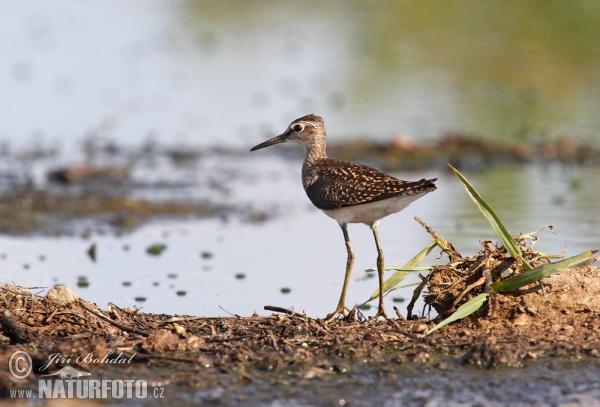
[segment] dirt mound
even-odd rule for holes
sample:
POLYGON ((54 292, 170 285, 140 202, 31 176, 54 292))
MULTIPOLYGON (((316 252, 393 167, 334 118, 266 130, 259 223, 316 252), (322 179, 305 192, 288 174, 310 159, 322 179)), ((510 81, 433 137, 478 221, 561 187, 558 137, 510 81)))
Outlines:
POLYGON ((17 350, 25 350, 31 355, 33 371, 29 379, 17 380, 6 370, 0 370, 0 388, 6 398, 8 389, 33 387, 38 376, 68 366, 93 373, 94 377, 127 378, 133 374, 139 378, 147 377, 176 387, 202 389, 258 383, 304 383, 314 379, 336 381, 369 371, 377 377, 393 378, 409 369, 455 369, 466 363, 486 367, 503 366, 519 366, 543 357, 559 360, 578 360, 584 357, 600 357, 600 301, 597 297, 599 269, 590 267, 565 270, 545 280, 546 297, 535 287, 520 293, 498 296, 498 311, 489 318, 484 309, 457 323, 445 327, 429 336, 423 336, 435 323, 424 320, 352 321, 338 320, 328 324, 301 314, 218 318, 163 315, 144 313, 136 309, 122 309, 110 303, 106 311, 73 295, 68 288, 60 288, 41 298, 22 287, 10 286, 0 287, 1 308, 0 365, 7 366, 11 355, 17 350), (50 363, 57 354, 72 356, 50 363))

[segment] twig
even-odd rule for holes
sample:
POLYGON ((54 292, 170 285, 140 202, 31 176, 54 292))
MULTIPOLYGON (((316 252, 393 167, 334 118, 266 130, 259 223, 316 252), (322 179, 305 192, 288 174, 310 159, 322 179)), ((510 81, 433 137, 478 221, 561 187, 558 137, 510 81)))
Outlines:
POLYGON ((6 304, 6 306, 7 308, 11 306, 10 305, 6 299, 3 292, 1 291, 0 290, 0 295, 1 295, 3 299, 6 304))
POLYGON ((79 317, 84 320, 84 321, 89 322, 84 316, 74 311, 69 311, 59 312, 55 312, 59 309, 56 309, 52 314, 52 315, 47 318, 46 321, 48 324, 55 316, 60 315, 69 315, 67 314, 75 315, 79 317))
POLYGON ((452 310, 453 309, 467 293, 474 288, 484 283, 486 278, 485 277, 481 277, 480 279, 465 288, 461 294, 457 297, 452 306, 452 310))
POLYGON ((449 256, 451 260, 457 260, 463 258, 456 250, 451 243, 442 237, 418 217, 414 217, 415 220, 424 227, 429 234, 435 239, 439 247, 449 256))
POLYGON ((406 320, 398 308, 399 307, 394 306, 393 308, 398 318, 398 319, 405 320, 406 320))
POLYGON ((296 316, 297 314, 295 311, 286 309, 281 307, 266 305, 268 306, 264 306, 264 310, 282 313, 293 316, 296 316))
POLYGON ((204 339, 206 343, 224 342, 241 340, 245 339, 249 336, 233 336, 235 337, 223 338, 206 338, 204 339))
POLYGON ((219 304, 219 308, 226 312, 227 313, 232 316, 234 316, 238 318, 241 318, 241 316, 237 314, 234 314, 225 309, 221 306, 219 304))
POLYGON ((82 301, 79 301, 80 305, 88 311, 93 314, 109 323, 114 326, 124 331, 134 333, 146 337, 150 335, 148 332, 128 327, 112 320, 108 317, 96 311, 89 307, 82 301))
POLYGON ((269 332, 269 335, 272 342, 273 346, 276 351, 279 351, 278 344, 277 346, 277 341, 274 335, 273 336, 273 332, 269 332))
POLYGON ((174 323, 187 322, 208 319, 204 317, 199 317, 195 316, 197 317, 173 317, 167 320, 160 323, 159 326, 160 327, 170 324, 174 323))

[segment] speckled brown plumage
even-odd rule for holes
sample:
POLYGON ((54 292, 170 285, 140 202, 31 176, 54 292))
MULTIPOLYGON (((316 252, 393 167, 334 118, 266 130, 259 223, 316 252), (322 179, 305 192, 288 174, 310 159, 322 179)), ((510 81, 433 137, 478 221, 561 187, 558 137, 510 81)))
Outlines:
POLYGON ((404 181, 391 176, 383 172, 365 165, 336 159, 325 158, 318 160, 304 170, 303 184, 308 197, 315 206, 322 210, 330 210, 384 200, 396 196, 408 196, 417 193, 426 193, 437 189, 433 183, 436 179, 424 179, 414 182, 404 181))
POLYGON ((292 142, 305 146, 305 157, 302 169, 302 184, 311 202, 328 216, 336 220, 342 229, 348 255, 343 288, 336 310, 324 320, 329 322, 346 312, 345 297, 354 261, 354 254, 351 246, 347 227, 349 223, 364 223, 372 229, 378 253, 377 264, 379 287, 379 305, 375 320, 379 317, 387 318, 383 305, 384 289, 384 257, 380 245, 377 231, 379 219, 400 211, 414 201, 427 193, 435 190, 434 179, 423 179, 415 182, 403 181, 373 168, 361 164, 328 158, 326 154, 326 131, 322 118, 312 114, 301 117, 290 123, 285 132, 253 147, 251 151, 286 142, 292 142))

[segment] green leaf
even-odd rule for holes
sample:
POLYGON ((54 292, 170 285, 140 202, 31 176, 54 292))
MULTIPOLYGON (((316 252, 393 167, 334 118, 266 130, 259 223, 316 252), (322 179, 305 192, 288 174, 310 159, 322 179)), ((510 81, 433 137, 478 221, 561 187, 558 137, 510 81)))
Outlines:
POLYGON ((597 251, 588 251, 583 253, 561 261, 546 264, 536 267, 510 279, 496 282, 490 285, 490 288, 497 292, 514 290, 540 280, 545 277, 546 277, 560 269, 577 265, 590 259, 597 251))
POLYGON ((433 241, 428 245, 418 254, 405 265, 405 267, 414 267, 418 266, 433 249, 436 245, 438 241, 433 241))
MULTIPOLYGON (((419 268, 415 267, 430 253, 437 243, 436 241, 433 241, 427 246, 403 267, 394 268, 396 271, 389 279, 384 282, 383 291, 386 292, 392 289, 404 279, 410 272, 431 270, 431 267, 419 268)), ((366 302, 371 301, 379 297, 379 290, 378 288, 366 302)))
POLYGON ((488 293, 481 293, 461 306, 449 317, 435 326, 426 333, 425 336, 429 335, 435 331, 446 325, 450 323, 466 317, 470 315, 482 307, 488 297, 488 293))
POLYGON ((153 255, 157 256, 161 254, 166 248, 166 245, 162 244, 154 244, 146 249, 147 253, 153 255))
POLYGON ((520 249, 506 229, 501 221, 492 209, 477 192, 474 188, 460 172, 450 165, 450 167, 463 184, 467 192, 483 215, 488 221, 508 252, 512 257, 521 261, 522 265, 525 270, 530 270, 531 267, 522 256, 520 249))
POLYGON ((420 281, 416 281, 416 282, 396 286, 390 290, 389 291, 388 293, 394 291, 401 289, 420 285, 421 282, 420 281))
POLYGON ((428 278, 424 278, 415 289, 413 292, 411 300, 408 306, 407 307, 407 319, 412 319, 412 311, 416 302, 421 294, 428 281, 428 278))

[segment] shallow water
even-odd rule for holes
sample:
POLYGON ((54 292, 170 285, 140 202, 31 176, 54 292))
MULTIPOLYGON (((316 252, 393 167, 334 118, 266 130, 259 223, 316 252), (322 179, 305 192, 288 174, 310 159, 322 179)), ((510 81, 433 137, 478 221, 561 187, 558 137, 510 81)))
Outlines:
MULTIPOLYGON (((20 162, 1 161, 0 166, 17 179, 29 176, 37 187, 44 182, 47 164, 27 166, 32 146, 52 146, 63 152, 62 163, 79 164, 87 159, 80 149, 83 141, 138 145, 143 141, 189 146, 232 146, 242 151, 283 130, 292 119, 311 112, 324 116, 332 141, 360 137, 383 140, 399 135, 421 142, 438 138, 449 132, 467 133, 493 140, 531 141, 560 135, 600 145, 600 47, 600 10, 596 2, 501 2, 391 1, 375 5, 357 1, 312 2, 151 0, 119 2, 58 0, 46 2, 0 0, 0 152, 9 151, 20 162)), ((266 314, 263 305, 278 305, 321 317, 335 308, 342 282, 346 255, 339 226, 310 205, 299 183, 299 162, 278 157, 281 150, 236 157, 216 155, 202 157, 196 168, 135 167, 148 186, 134 194, 151 199, 209 199, 234 206, 237 212, 226 219, 157 220, 118 238, 112 235, 45 237, 0 236, 0 281, 46 288, 61 282, 103 308, 110 301, 121 307, 137 306, 151 312, 213 316, 234 314, 266 314), (249 222, 245 213, 267 210, 273 216, 263 222, 249 222), (166 252, 154 257, 145 253, 148 245, 166 243, 166 252), (94 263, 85 252, 96 243, 97 259, 94 263)), ((538 405, 598 405, 597 368, 557 367, 532 371, 435 373, 376 386, 373 378, 358 378, 366 384, 316 387, 313 382, 273 400, 271 388, 255 405, 340 405, 341 393, 356 406, 377 400, 382 405, 517 405, 517 401, 538 405)), ((545 230, 536 248, 544 252, 575 254, 600 247, 599 169, 548 164, 464 173, 515 234, 553 223, 557 236, 545 230)), ((394 174, 404 179, 439 177, 438 190, 380 223, 380 234, 387 265, 403 265, 432 240, 412 218, 418 215, 466 256, 480 249, 479 240, 496 238, 452 174, 436 171, 394 174)), ((351 225, 350 234, 356 254, 355 272, 374 266, 376 254, 370 231, 362 225, 351 225)), ((353 276, 348 293, 348 304, 361 303, 376 289, 376 278, 353 276)), ((218 402, 227 390, 218 388, 209 394, 188 393, 189 403, 218 402)), ((392 302, 392 297, 410 298, 411 288, 387 296, 386 306, 398 305, 404 315, 406 302, 392 302)), ((425 264, 439 262, 433 252, 425 264)))
POLYGON ((600 387, 597 382, 598 366, 592 364, 541 363, 522 369, 487 370, 462 368, 451 368, 447 371, 436 369, 422 369, 412 366, 395 369, 396 374, 389 377, 389 371, 364 371, 353 375, 333 374, 319 383, 320 379, 295 383, 279 383, 258 391, 252 385, 229 392, 222 388, 201 392, 184 392, 181 398, 183 404, 197 402, 228 405, 293 407, 308 406, 330 406, 334 405, 399 407, 444 406, 452 407, 483 406, 499 407, 504 406, 600 406, 600 387))
MULTIPOLYGON (((111 234, 88 237, 0 237, 1 259, 0 279, 26 286, 49 287, 59 283, 70 285, 83 297, 104 307, 110 300, 119 306, 138 306, 149 312, 215 316, 228 315, 219 306, 232 313, 243 315, 264 314, 263 305, 277 305, 321 317, 335 308, 343 279, 346 255, 342 234, 337 223, 311 206, 299 182, 299 162, 285 160, 275 156, 257 157, 250 155, 236 158, 236 165, 249 171, 230 178, 225 201, 239 203, 241 207, 271 211, 275 216, 257 224, 237 215, 222 219, 157 220, 119 238, 111 234), (146 254, 146 248, 157 243, 167 244, 167 248, 159 257, 146 254), (97 259, 92 261, 86 251, 96 243, 97 259), (86 287, 76 286, 81 276, 90 284, 86 287), (282 293, 282 288, 289 288, 292 292, 282 293)), ((556 234, 543 230, 535 249, 549 253, 561 253, 566 246, 568 257, 590 249, 598 249, 600 215, 595 209, 600 175, 594 167, 567 168, 563 164, 492 169, 484 172, 465 174, 502 219, 510 233, 529 232, 551 223, 556 234)), ((401 178, 439 177, 438 190, 418 200, 402 212, 381 220, 379 231, 387 266, 403 265, 430 242, 432 238, 412 218, 418 216, 452 243, 463 256, 473 254, 481 248, 479 241, 486 239, 498 241, 486 220, 481 216, 457 179, 447 172, 395 173, 401 178)), ((371 231, 365 225, 350 225, 349 231, 356 257, 354 272, 375 267, 376 253, 371 231)), ((377 288, 376 278, 360 275, 352 279, 348 294, 348 304, 363 303, 377 288)), ((405 315, 407 302, 393 302, 393 298, 409 299, 412 291, 408 288, 392 293, 386 300, 386 307, 398 306, 405 315)), ((209 160, 202 163, 202 171, 206 174, 219 168, 209 160)), ((434 251, 426 260, 425 266, 441 262, 434 251)), ((404 283, 418 281, 417 274, 407 277, 404 283)))

